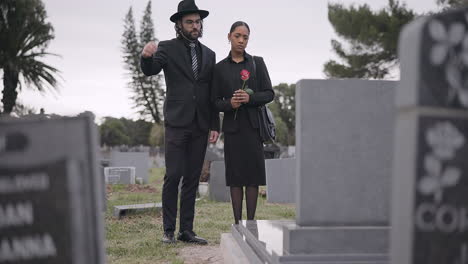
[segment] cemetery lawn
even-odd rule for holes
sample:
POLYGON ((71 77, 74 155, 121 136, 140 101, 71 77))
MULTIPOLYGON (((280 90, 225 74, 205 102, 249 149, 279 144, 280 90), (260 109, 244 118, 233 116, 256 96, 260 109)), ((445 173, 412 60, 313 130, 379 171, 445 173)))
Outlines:
MULTIPOLYGON (((185 262, 179 255, 180 249, 189 245, 179 242, 174 245, 167 245, 160 242, 163 233, 161 215, 155 211, 144 212, 125 216, 120 220, 113 216, 113 206, 142 203, 156 203, 161 201, 161 192, 164 173, 164 169, 151 169, 149 184, 139 185, 107 185, 107 210, 105 216, 107 262, 113 264, 134 264, 174 263, 181 264, 185 262)), ((210 246, 219 246, 221 233, 230 232, 230 227, 233 222, 231 203, 214 202, 203 198, 196 202, 196 212, 194 226, 194 231, 199 235, 207 239, 210 246)), ((256 219, 295 219, 295 206, 290 204, 274 204, 266 202, 265 198, 259 196, 256 219)), ((244 215, 242 219, 246 219, 244 203, 244 215)))

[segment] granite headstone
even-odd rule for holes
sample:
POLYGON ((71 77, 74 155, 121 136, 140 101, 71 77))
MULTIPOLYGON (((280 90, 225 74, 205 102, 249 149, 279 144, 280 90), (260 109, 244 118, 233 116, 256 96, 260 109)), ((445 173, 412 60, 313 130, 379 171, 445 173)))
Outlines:
POLYGON ((389 232, 391 171, 393 152, 395 81, 344 80, 302 80, 297 83, 296 90, 296 156, 295 185, 296 221, 260 220, 253 222, 245 221, 232 228, 232 236, 245 251, 247 256, 253 263, 342 264, 346 263, 359 264, 389 264, 389 232))
POLYGON ((296 167, 296 160, 293 158, 288 158, 284 159, 269 159, 265 160, 266 174, 266 187, 267 201, 273 203, 295 203, 296 193, 296 179, 295 175, 296 167))
POLYGON ((226 187, 225 172, 225 165, 224 161, 213 161, 211 164, 210 171, 209 186, 208 195, 210 199, 215 201, 222 202, 230 202, 230 196, 229 187, 226 187))
POLYGON ((97 130, 91 115, 83 115, 78 117, 49 119, 35 118, 24 119, 6 118, 0 120, 0 263, 16 264, 23 263, 47 263, 54 264, 73 263, 77 264, 84 263, 100 264, 105 262, 103 222, 102 213, 102 178, 98 170, 97 148, 98 144, 97 130))
POLYGON ((143 183, 147 184, 149 181, 149 171, 151 160, 150 162, 149 152, 126 152, 112 151, 110 154, 110 167, 135 167, 135 178, 142 178, 143 183))
POLYGON ((391 257, 393 264, 468 264, 468 207, 467 203, 468 183, 468 22, 468 9, 460 9, 418 19, 405 27, 400 37, 399 54, 401 65, 401 81, 397 91, 397 99, 398 113, 396 127, 393 179, 391 257))
POLYGON ((135 168, 133 167, 105 167, 104 170, 105 179, 106 183, 111 184, 134 184, 136 183, 135 174, 135 168))

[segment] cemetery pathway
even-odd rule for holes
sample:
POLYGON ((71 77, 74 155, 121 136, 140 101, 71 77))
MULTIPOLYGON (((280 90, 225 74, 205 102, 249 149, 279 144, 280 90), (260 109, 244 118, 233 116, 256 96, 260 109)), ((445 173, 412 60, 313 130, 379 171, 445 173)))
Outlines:
POLYGON ((190 246, 182 248, 180 252, 180 256, 184 259, 184 264, 224 264, 221 249, 219 245, 214 246, 190 246))

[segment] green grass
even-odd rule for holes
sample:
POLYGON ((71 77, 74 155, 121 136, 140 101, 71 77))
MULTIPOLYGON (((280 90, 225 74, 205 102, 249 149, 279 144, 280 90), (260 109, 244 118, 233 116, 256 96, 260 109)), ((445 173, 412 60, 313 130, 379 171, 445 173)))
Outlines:
MULTIPOLYGON (((115 264, 145 264, 162 263, 181 264, 185 262, 178 256, 179 250, 188 244, 178 243, 171 245, 167 245, 160 242, 163 232, 161 215, 153 211, 125 216, 120 221, 113 217, 113 206, 118 205, 141 203, 152 203, 161 201, 161 191, 164 173, 164 169, 152 169, 149 184, 132 186, 116 185, 108 186, 108 202, 105 220, 106 224, 107 253, 108 263, 115 264)), ((210 245, 216 245, 220 243, 220 234, 230 232, 230 227, 233 222, 231 203, 212 202, 206 199, 202 199, 196 202, 196 212, 194 224, 194 230, 199 235, 207 239, 210 245)), ((275 204, 267 203, 265 199, 259 196, 256 219, 295 219, 295 209, 293 205, 287 204, 275 204)), ((244 215, 242 219, 246 219, 244 204, 244 215)))

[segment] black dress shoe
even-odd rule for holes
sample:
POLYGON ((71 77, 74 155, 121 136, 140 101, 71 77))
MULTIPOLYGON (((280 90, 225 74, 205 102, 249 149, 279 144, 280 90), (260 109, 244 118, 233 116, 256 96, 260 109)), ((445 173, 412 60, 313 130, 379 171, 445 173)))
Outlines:
POLYGON ((184 242, 188 243, 192 243, 197 244, 204 245, 208 244, 207 240, 203 238, 199 237, 192 231, 182 231, 184 232, 179 232, 177 239, 184 242))
POLYGON ((171 244, 176 243, 176 241, 173 233, 171 233, 167 232, 169 233, 164 233, 162 240, 163 243, 171 244))

